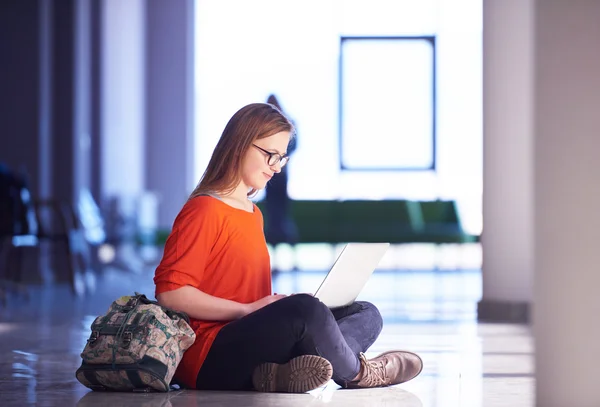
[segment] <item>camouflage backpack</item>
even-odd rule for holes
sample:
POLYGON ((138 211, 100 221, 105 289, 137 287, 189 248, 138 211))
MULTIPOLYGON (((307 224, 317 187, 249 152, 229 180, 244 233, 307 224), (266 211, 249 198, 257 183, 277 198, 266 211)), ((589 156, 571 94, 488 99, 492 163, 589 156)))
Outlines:
POLYGON ((76 379, 91 390, 120 391, 169 391, 171 381, 185 351, 194 343, 195 334, 189 325, 189 317, 184 313, 174 311, 159 305, 141 293, 133 296, 124 296, 113 302, 106 314, 96 318, 91 326, 92 333, 81 355, 82 363, 76 373, 76 379))

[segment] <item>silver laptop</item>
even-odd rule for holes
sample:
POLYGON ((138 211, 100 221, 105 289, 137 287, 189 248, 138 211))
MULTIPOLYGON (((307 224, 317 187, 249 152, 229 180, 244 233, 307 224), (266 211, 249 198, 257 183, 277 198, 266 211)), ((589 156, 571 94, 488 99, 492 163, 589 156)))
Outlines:
POLYGON ((335 308, 345 306, 351 304, 358 296, 385 253, 389 247, 389 243, 348 243, 344 248, 320 286, 315 293, 315 297, 330 308, 335 308))

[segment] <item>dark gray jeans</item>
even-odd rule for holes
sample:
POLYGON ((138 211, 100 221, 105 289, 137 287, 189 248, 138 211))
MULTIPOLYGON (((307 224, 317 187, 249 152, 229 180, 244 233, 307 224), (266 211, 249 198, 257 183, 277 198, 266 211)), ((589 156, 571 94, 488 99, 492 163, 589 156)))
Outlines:
POLYGON ((298 294, 284 298, 242 318, 226 325, 218 334, 197 377, 197 388, 205 390, 252 390, 251 376, 255 367, 266 362, 284 363, 297 356, 308 354, 321 356, 329 360, 333 367, 333 379, 339 384, 352 380, 359 373, 360 365, 357 355, 361 352, 365 352, 374 342, 382 330, 382 319, 377 307, 367 302, 355 302, 346 307, 331 310, 313 296, 305 294, 298 294))

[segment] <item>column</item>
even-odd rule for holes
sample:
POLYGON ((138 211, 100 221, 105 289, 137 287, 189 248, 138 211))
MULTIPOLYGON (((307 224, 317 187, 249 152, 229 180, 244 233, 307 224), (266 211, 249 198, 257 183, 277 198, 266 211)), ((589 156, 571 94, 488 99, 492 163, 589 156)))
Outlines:
POLYGON ((524 322, 529 321, 530 305, 532 298, 533 263, 533 174, 532 155, 533 133, 533 0, 484 0, 483 33, 483 106, 484 122, 483 227, 482 240, 483 258, 482 281, 483 285, 482 299, 478 307, 478 320, 524 322))
POLYGON ((124 207, 125 216, 130 217, 135 213, 135 201, 144 190, 145 179, 144 172, 145 158, 144 154, 146 129, 145 124, 145 4, 144 0, 104 0, 102 7, 102 69, 100 90, 102 95, 101 112, 101 186, 103 200, 119 199, 124 207))
POLYGON ((0 79, 0 133, 0 161, 14 170, 27 172, 31 190, 34 196, 49 194, 49 180, 44 181, 40 174, 47 173, 50 167, 49 158, 43 160, 44 149, 51 135, 49 127, 50 117, 48 98, 50 90, 50 79, 46 71, 41 72, 41 66, 47 67, 50 59, 44 39, 48 37, 50 20, 48 4, 40 6, 35 2, 27 2, 16 0, 7 0, 0 3, 0 43, 0 54, 2 58, 2 65, 0 79))
POLYGON ((147 43, 146 114, 146 186, 149 191, 159 192, 158 226, 162 228, 170 228, 177 214, 198 181, 193 179, 193 171, 194 133, 193 129, 194 101, 194 2, 190 0, 150 0, 146 2, 147 12, 147 24, 146 39, 147 43))
POLYGON ((535 7, 536 30, 535 65, 535 134, 534 177, 535 209, 534 226, 535 248, 535 280, 533 321, 536 349, 537 407, 591 407, 600 405, 600 387, 597 379, 600 374, 600 271, 600 23, 600 1, 571 1, 537 1, 535 7))

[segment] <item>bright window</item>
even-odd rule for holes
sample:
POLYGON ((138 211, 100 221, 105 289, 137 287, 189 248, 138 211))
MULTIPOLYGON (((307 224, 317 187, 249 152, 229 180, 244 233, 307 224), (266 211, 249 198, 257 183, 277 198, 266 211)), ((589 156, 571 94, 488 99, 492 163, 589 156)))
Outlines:
POLYGON ((340 130, 341 168, 349 170, 430 170, 435 168, 435 94, 434 37, 341 37, 340 88, 340 130))

